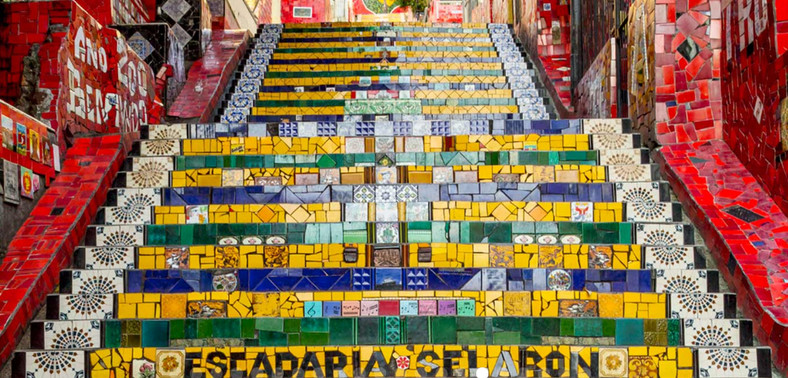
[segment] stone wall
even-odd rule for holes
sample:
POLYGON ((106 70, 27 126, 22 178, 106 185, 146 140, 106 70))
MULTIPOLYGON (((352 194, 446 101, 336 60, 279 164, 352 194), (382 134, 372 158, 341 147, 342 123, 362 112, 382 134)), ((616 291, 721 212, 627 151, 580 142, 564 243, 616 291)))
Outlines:
POLYGON ((788 75, 788 40, 785 26, 788 22, 788 3, 783 1, 735 0, 722 10, 725 46, 725 53, 722 62, 723 138, 751 173, 760 181, 784 212, 788 212, 788 128, 788 87, 785 82, 788 75))

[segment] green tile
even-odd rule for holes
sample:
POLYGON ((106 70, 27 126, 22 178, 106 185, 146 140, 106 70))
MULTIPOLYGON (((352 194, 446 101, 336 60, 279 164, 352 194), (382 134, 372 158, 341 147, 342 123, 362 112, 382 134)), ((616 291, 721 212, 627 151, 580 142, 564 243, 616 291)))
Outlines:
POLYGON ((485 331, 485 317, 478 317, 462 316, 456 318, 457 330, 460 331, 485 331))
POLYGON ((329 323, 330 345, 351 345, 355 344, 355 333, 356 329, 355 318, 331 318, 329 323))
POLYGON ((305 332, 301 332, 301 345, 311 346, 324 345, 329 345, 329 333, 305 332))
POLYGON ((358 328, 357 340, 359 345, 376 345, 381 343, 380 336, 380 318, 370 317, 361 317, 357 318, 358 328))
POLYGON ((185 319, 171 319, 169 326, 169 335, 170 339, 185 339, 185 319))
POLYGON ((493 317, 492 320, 492 332, 512 331, 520 332, 521 325, 520 322, 520 318, 514 317, 493 317))
POLYGON ((560 336, 575 336, 575 319, 571 318, 560 318, 560 336))
POLYGON ((104 347, 109 348, 116 348, 121 346, 121 322, 117 320, 108 320, 104 322, 104 347))
POLYGON ((681 319, 667 319, 667 344, 670 346, 677 346, 681 345, 681 319))
POLYGON ((639 319, 616 319, 616 345, 622 346, 635 345, 643 345, 644 341, 643 326, 643 322, 639 319))
POLYGON ((288 333, 287 336, 287 341, 289 346, 297 346, 301 345, 300 333, 288 333))
POLYGON ((461 345, 482 345, 486 344, 486 337, 484 331, 457 331, 457 343, 461 345))
POLYGON ((187 339, 194 339, 198 338, 197 332, 198 324, 197 319, 185 319, 184 322, 184 338, 187 339))
POLYGON ((213 319, 213 337, 218 338, 240 338, 241 334, 241 323, 239 318, 222 318, 218 319, 213 319))
POLYGON ((533 331, 533 335, 538 336, 556 336, 560 334, 560 319, 556 318, 534 318, 532 327, 533 331))
POLYGON ((613 337, 615 336, 616 328, 616 323, 615 319, 602 319, 602 336, 605 337, 613 337))
POLYGON ((197 319, 197 338, 209 338, 213 337, 213 324, 212 319, 197 319))
POLYGON ((263 346, 288 346, 288 335, 282 332, 270 331, 263 330, 263 331, 257 331, 258 345, 263 346))
POLYGON ((429 344, 430 340, 429 317, 425 317, 408 317, 406 325, 407 333, 407 344, 429 344))
POLYGON ((432 343, 437 344, 456 344, 457 332, 456 317, 432 317, 430 320, 430 327, 432 339, 432 343))
POLYGON ((301 332, 316 332, 325 333, 329 332, 329 318, 302 318, 301 321, 301 326, 300 328, 301 332))
POLYGON ((301 331, 301 319, 295 318, 285 318, 284 321, 284 332, 289 333, 296 333, 301 331))
POLYGON ((515 332, 497 332, 493 333, 493 344, 498 345, 520 345, 520 336, 519 332, 515 332))
POLYGON ((142 323, 142 337, 141 341, 142 347, 169 347, 169 322, 165 320, 147 320, 142 323))
POLYGON ((255 319, 248 318, 246 319, 241 319, 241 338, 254 338, 255 332, 255 319))
POLYGON ((602 336, 602 327, 603 329, 602 319, 598 318, 579 318, 575 319, 574 326, 574 335, 581 337, 598 337, 602 336))

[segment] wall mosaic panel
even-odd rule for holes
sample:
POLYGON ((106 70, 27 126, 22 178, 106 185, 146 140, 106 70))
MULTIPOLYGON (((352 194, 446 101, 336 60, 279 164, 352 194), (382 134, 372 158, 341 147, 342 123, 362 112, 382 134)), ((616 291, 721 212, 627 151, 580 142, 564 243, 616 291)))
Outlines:
POLYGON ((785 10, 784 6, 762 8, 759 1, 734 1, 723 10, 726 53, 723 72, 724 139, 744 165, 763 185, 783 211, 788 211, 788 165, 786 161, 788 154, 788 89, 786 82, 788 56, 779 45, 780 33, 779 26, 785 23, 776 18, 775 9, 785 10))
POLYGON ((722 31, 720 10, 722 6, 722 0, 695 1, 679 0, 671 0, 656 4, 656 38, 655 42, 656 76, 656 138, 659 143, 666 144, 718 139, 722 138, 722 114, 721 77, 722 31))
POLYGON ((617 115, 617 93, 618 89, 617 74, 617 61, 615 56, 616 40, 611 38, 600 52, 575 89, 576 116, 583 117, 609 118, 617 115))
POLYGON ((184 49, 184 58, 187 60, 196 60, 201 57, 206 46, 210 39, 211 19, 210 11, 206 0, 157 0, 157 6, 159 11, 157 14, 157 19, 167 23, 171 28, 177 40, 184 49))
POLYGON ((629 117, 633 122, 633 129, 643 134, 645 144, 652 145, 656 142, 655 130, 655 80, 656 76, 655 65, 655 29, 656 25, 655 14, 655 2, 647 0, 634 0, 629 9, 627 29, 627 58, 628 66, 626 67, 629 117))
POLYGON ((58 98, 58 120, 62 134, 66 128, 70 135, 87 132, 112 133, 120 132, 126 135, 125 142, 129 148, 132 140, 138 138, 140 124, 157 121, 163 107, 156 96, 154 85, 155 74, 151 69, 126 43, 117 30, 102 27, 75 3, 72 3, 72 23, 59 51, 59 58, 62 65, 60 86, 58 98))
POLYGON ((570 108, 572 99, 570 77, 571 73, 570 50, 571 52, 570 9, 568 0, 514 0, 519 2, 519 6, 515 7, 514 25, 517 36, 533 59, 539 59, 546 75, 542 79, 543 83, 551 83, 560 101, 564 107, 570 108))

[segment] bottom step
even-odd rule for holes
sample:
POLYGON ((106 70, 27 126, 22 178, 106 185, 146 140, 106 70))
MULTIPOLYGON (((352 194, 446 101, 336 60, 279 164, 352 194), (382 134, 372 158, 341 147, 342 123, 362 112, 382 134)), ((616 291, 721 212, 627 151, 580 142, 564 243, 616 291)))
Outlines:
POLYGON ((770 350, 766 348, 629 347, 623 348, 554 346, 522 346, 392 345, 387 346, 343 347, 250 347, 173 349, 139 348, 104 349, 89 352, 79 351, 22 351, 15 354, 13 365, 14 377, 187 377, 364 377, 445 376, 482 377, 490 376, 577 377, 771 377, 770 350))

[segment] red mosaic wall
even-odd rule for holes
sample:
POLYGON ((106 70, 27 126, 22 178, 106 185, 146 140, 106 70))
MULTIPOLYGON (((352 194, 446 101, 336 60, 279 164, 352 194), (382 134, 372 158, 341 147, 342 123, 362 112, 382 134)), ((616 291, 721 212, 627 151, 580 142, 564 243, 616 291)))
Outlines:
POLYGON ((53 142, 56 143, 54 130, 50 129, 46 125, 0 100, 0 119, 2 119, 2 127, 0 135, 2 142, 0 149, 0 158, 29 169, 37 174, 42 175, 46 178, 46 184, 49 185, 49 181, 55 177, 55 161, 59 162, 60 156, 58 147, 53 149, 53 142), (17 135, 18 125, 23 126, 27 135, 17 135), (15 147, 21 144, 23 148, 15 147), (8 125, 13 129, 7 129, 8 125))
MULTIPOLYGON (((71 31, 69 27, 75 9, 81 9, 75 2, 68 0, 64 1, 11 3, 2 4, 3 12, 0 12, 0 86, 0 99, 38 118, 56 130, 61 151, 65 149, 65 138, 58 122, 56 104, 62 78, 60 73, 68 71, 65 65, 60 67, 59 52, 65 36, 71 31), (30 71, 24 61, 37 60, 40 65, 36 76, 32 77, 38 81, 23 80, 23 73, 30 77, 30 71)), ((117 65, 119 57, 114 56, 115 46, 113 41, 111 46, 105 49, 114 63, 106 62, 109 74, 116 78, 118 74, 117 65)), ((100 89, 103 94, 118 92, 106 91, 107 83, 101 85, 93 83, 92 88, 100 89)), ((116 35, 114 30, 106 29, 107 36, 116 35)), ((153 74, 148 72, 147 77, 153 86, 153 74)), ((128 66, 129 59, 136 59, 136 55, 132 54, 134 58, 127 58, 124 63, 128 66)), ((154 107, 148 106, 149 111, 158 114, 154 107)), ((82 9, 80 14, 91 17, 82 9)), ((94 73, 82 72, 86 76, 94 73)), ((148 90, 149 95, 154 90, 148 90)))
POLYGON ((751 173, 761 182, 783 211, 788 212, 788 142, 788 88, 785 83, 788 72, 788 56, 785 45, 777 42, 786 35, 788 23, 778 17, 788 17, 788 5, 783 2, 775 8, 772 2, 735 0, 723 10, 725 37, 725 55, 722 86, 724 115, 723 138, 751 173))
POLYGON ((60 72, 61 79, 57 104, 57 118, 61 134, 77 135, 83 133, 122 133, 127 147, 138 137, 139 127, 142 123, 156 123, 163 107, 155 95, 155 74, 147 64, 135 54, 116 30, 103 27, 77 4, 72 2, 72 21, 59 52, 60 72))
POLYGON ((547 77, 543 78, 552 82, 558 97, 564 106, 571 109, 572 96, 571 91, 571 63, 570 59, 571 45, 570 5, 569 0, 513 0, 520 2, 515 17, 515 29, 521 41, 534 59, 538 57, 547 77))
POLYGON ((450 1, 445 1, 433 0, 429 9, 429 22, 452 23, 463 23, 463 11, 462 2, 450 1))
POLYGON ((0 74, 0 99, 5 101, 42 120, 57 130, 55 105, 60 79, 58 72, 58 52, 71 16, 71 1, 54 1, 52 2, 25 2, 0 4, 3 10, 0 14, 0 74), (22 98, 22 74, 27 66, 22 63, 26 59, 39 61, 40 69, 37 82, 26 81, 25 96, 22 98))
POLYGON ((602 49, 585 74, 575 89, 575 104, 576 111, 575 115, 579 118, 615 118, 617 107, 617 90, 615 48, 615 39, 611 39, 602 49))
POLYGON ((323 22, 330 21, 326 19, 328 10, 325 0, 283 0, 281 3, 281 23, 302 23, 323 22), (311 8, 311 12, 312 17, 294 17, 294 8, 311 8))
MULTIPOLYGON (((349 16, 349 20, 354 20, 356 15, 373 15, 371 14, 404 13, 409 12, 409 8, 401 6, 400 0, 352 0, 352 8, 351 13, 349 16)), ((283 17, 282 21, 285 22, 283 17)))
POLYGON ((722 110, 720 82, 721 28, 720 10, 722 0, 665 0, 656 3, 656 35, 655 39, 656 81, 656 132, 658 141, 662 144, 718 139, 722 137, 722 110))
POLYGON ((102 25, 121 24, 131 24, 152 22, 155 18, 156 4, 155 0, 76 0, 82 8, 102 25))

